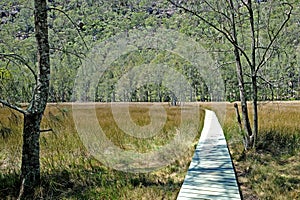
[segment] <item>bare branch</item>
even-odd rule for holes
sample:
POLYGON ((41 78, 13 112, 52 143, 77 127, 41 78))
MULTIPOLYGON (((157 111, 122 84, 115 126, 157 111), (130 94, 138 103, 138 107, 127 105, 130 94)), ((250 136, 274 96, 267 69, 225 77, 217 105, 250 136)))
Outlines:
POLYGON ((24 193, 25 177, 24 179, 23 177, 20 189, 19 195, 17 200, 21 200, 24 193))
POLYGON ((255 35, 255 31, 254 18, 254 14, 252 6, 252 4, 251 0, 249 0, 248 3, 248 7, 247 7, 249 14, 250 29, 251 33, 251 51, 252 61, 252 65, 250 65, 251 70, 253 74, 252 75, 256 74, 255 73, 256 57, 256 43, 257 43, 255 35))
MULTIPOLYGON (((262 49, 266 50, 268 48, 264 46, 256 46, 256 49, 262 49)), ((277 47, 278 48, 274 47, 270 47, 269 50, 279 51, 278 50, 280 49, 277 47)))
POLYGON ((212 9, 212 11, 221 15, 227 19, 229 22, 230 20, 230 18, 224 13, 214 8, 209 2, 205 1, 203 2, 208 5, 208 7, 212 9))
POLYGON ((261 76, 258 76, 258 78, 259 78, 263 81, 269 85, 273 87, 273 84, 272 83, 261 76))
POLYGON ((45 132, 52 132, 53 130, 51 127, 50 129, 42 130, 40 130, 40 133, 45 132))
POLYGON ((236 62, 227 62, 225 63, 219 64, 217 67, 218 69, 226 66, 234 64, 236 62))
POLYGON ((246 7, 249 11, 249 6, 246 1, 242 0, 241 1, 244 6, 246 6, 246 7))
POLYGON ((48 10, 55 10, 60 12, 63 13, 74 26, 79 35, 85 46, 88 51, 89 49, 82 35, 81 34, 81 33, 76 23, 74 23, 74 22, 65 11, 62 10, 57 8, 51 7, 52 8, 48 8, 48 10))
POLYGON ((0 103, 3 105, 8 107, 25 115, 26 113, 27 115, 27 111, 22 109, 22 108, 19 107, 11 104, 8 102, 4 100, 0 99, 0 103))
MULTIPOLYGON (((259 49, 259 45, 258 47, 260 40, 260 20, 261 16, 260 11, 260 2, 257 7, 258 8, 257 11, 257 20, 256 35, 256 46, 255 48, 259 49)), ((259 50, 257 51, 258 55, 258 59, 261 59, 261 55, 259 50)))
POLYGON ((187 8, 178 4, 171 0, 166 0, 176 7, 182 9, 186 12, 190 13, 197 17, 205 23, 225 36, 226 39, 235 47, 236 47, 245 58, 246 59, 248 64, 251 65, 251 62, 244 49, 237 44, 237 43, 232 36, 233 35, 228 34, 228 30, 227 29, 223 30, 217 27, 218 26, 209 21, 204 18, 194 11, 187 8))
POLYGON ((281 32, 289 20, 290 20, 293 9, 293 6, 291 4, 287 3, 283 3, 283 5, 288 5, 290 8, 287 14, 287 17, 275 34, 271 40, 264 53, 260 62, 257 67, 256 72, 255 70, 256 74, 258 70, 264 65, 266 56, 273 44, 278 37, 281 32))
POLYGON ((272 58, 273 54, 273 53, 277 50, 269 48, 268 50, 270 53, 270 49, 272 50, 270 54, 269 54, 267 58, 265 56, 264 61, 263 59, 260 65, 260 68, 256 70, 256 74, 259 70, 260 69, 272 58))
POLYGON ((232 36, 234 39, 233 43, 232 44, 239 51, 238 53, 241 53, 245 58, 249 66, 253 65, 252 64, 249 57, 248 56, 244 49, 243 49, 238 45, 237 32, 236 28, 235 13, 233 12, 236 12, 234 8, 234 5, 232 0, 228 0, 229 5, 230 3, 231 11, 232 28, 232 36))
POLYGON ((59 51, 69 54, 73 55, 80 59, 83 59, 84 57, 84 55, 82 56, 79 54, 75 52, 73 52, 60 48, 54 47, 49 48, 52 50, 59 51))
POLYGON ((0 57, 5 58, 3 59, 7 59, 13 62, 14 61, 8 58, 12 58, 19 61, 27 67, 33 75, 35 79, 36 83, 37 81, 37 75, 36 75, 34 70, 31 67, 25 60, 24 58, 17 54, 13 53, 6 54, 4 53, 0 53, 0 57))
POLYGON ((204 18, 194 11, 191 10, 185 7, 178 4, 171 0, 166 0, 176 7, 182 9, 186 12, 190 13, 197 17, 204 22, 219 32, 223 34, 230 43, 233 43, 234 42, 232 38, 231 39, 231 35, 229 35, 224 31, 221 29, 217 27, 218 26, 209 21, 204 18))

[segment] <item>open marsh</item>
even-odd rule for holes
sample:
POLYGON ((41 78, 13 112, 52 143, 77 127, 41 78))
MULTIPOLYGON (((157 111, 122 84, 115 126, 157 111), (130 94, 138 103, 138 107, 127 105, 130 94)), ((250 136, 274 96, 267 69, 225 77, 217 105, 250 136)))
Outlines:
MULTIPOLYGON (((79 109, 83 109, 80 120, 84 124, 89 124, 89 119, 84 114, 84 110, 95 111, 98 122, 108 139, 116 146, 125 151, 134 151, 142 154, 160 149, 170 143, 178 135, 187 135, 181 132, 183 126, 187 131, 189 126, 196 126, 190 123, 195 119, 189 119, 187 113, 194 113, 195 109, 199 112, 196 133, 190 133, 195 136, 181 155, 174 157, 171 163, 165 166, 146 173, 122 172, 106 166, 96 159, 92 152, 88 151, 77 131, 74 121, 74 107, 70 104, 48 104, 42 123, 42 129, 53 129, 49 132, 43 132, 40 139, 41 149, 41 167, 42 185, 36 193, 36 197, 48 199, 175 199, 182 183, 194 150, 194 146, 198 141, 203 124, 204 111, 196 105, 187 105, 181 109, 181 107, 171 107, 167 104, 155 104, 148 103, 143 104, 137 103, 129 104, 128 109, 130 119, 124 117, 126 122, 130 121, 136 124, 138 128, 151 124, 153 117, 164 123, 152 137, 139 138, 126 134, 115 121, 114 114, 110 104, 99 103, 91 106, 82 105, 79 109), (161 107, 165 112, 157 112, 161 107)), ((0 108, 1 130, 10 130, 7 134, 0 138, 0 198, 16 198, 19 190, 19 176, 21 160, 21 146, 22 116, 15 113, 6 108, 0 108)), ((122 106, 120 103, 113 106, 122 106)))
MULTIPOLYGON (((71 104, 49 104, 45 113, 42 125, 42 129, 52 128, 52 132, 41 133, 41 161, 42 183, 41 188, 37 191, 36 196, 46 199, 175 199, 183 181, 191 159, 195 145, 199 137, 203 122, 204 112, 201 108, 212 108, 221 118, 221 123, 226 136, 238 177, 239 182, 244 199, 300 199, 300 122, 300 102, 292 102, 259 102, 259 126, 260 130, 256 150, 248 152, 246 156, 242 156, 243 147, 242 139, 236 119, 233 103, 226 103, 226 114, 220 111, 223 106, 219 103, 200 103, 200 120, 196 139, 187 151, 168 166, 148 173, 131 173, 118 171, 101 164, 84 146, 75 128, 71 104)), ((165 122, 159 133, 149 138, 138 138, 127 134, 115 123, 113 113, 109 104, 97 104, 95 108, 97 119, 110 141, 123 150, 146 153, 168 144, 177 133, 176 131, 181 123, 182 114, 179 107, 170 107, 166 104, 161 104, 166 112, 166 119, 157 112, 152 112, 153 116, 165 122)), ((0 108, 1 133, 0 144, 0 198, 16 199, 19 189, 19 175, 21 159, 21 143, 22 117, 6 108, 0 108)), ((148 126, 151 122, 150 104, 130 104, 128 109, 133 122, 139 126, 148 126)), ((89 119, 82 117, 82 123, 87 122, 89 119)), ((185 110, 188 110, 191 105, 187 105, 185 110)))

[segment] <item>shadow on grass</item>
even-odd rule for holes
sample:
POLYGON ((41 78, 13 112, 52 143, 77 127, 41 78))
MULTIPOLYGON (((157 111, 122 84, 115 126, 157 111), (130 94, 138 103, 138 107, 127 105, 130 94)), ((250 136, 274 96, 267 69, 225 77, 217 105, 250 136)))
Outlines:
POLYGON ((276 157, 284 155, 294 155, 300 148, 300 131, 299 133, 285 134, 275 131, 269 131, 262 134, 258 137, 257 145, 256 148, 257 152, 263 152, 270 153, 271 155, 276 157))
MULTIPOLYGON (((151 174, 139 174, 127 173, 113 170, 109 170, 99 167, 92 169, 82 169, 79 165, 74 168, 57 171, 52 171, 48 173, 42 173, 41 178, 41 186, 36 191, 33 199, 118 199, 123 198, 129 195, 137 188, 149 189, 154 193, 158 191, 162 191, 168 193, 177 193, 181 186, 182 182, 174 182, 173 179, 160 180, 158 176, 151 174)), ((18 196, 20 182, 18 174, 0 174, 0 199, 16 199, 18 196)), ((152 195, 156 194, 149 194, 152 195)))
POLYGON ((14 199, 18 197, 19 188, 20 182, 19 178, 19 174, 15 173, 6 174, 2 174, 0 171, 0 199, 14 199))

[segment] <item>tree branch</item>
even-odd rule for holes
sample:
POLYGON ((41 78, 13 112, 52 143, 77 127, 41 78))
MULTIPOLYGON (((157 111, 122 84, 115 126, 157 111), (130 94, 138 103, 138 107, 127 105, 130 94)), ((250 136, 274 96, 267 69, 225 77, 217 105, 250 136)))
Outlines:
POLYGON ((231 35, 228 35, 226 32, 219 28, 214 24, 204 18, 198 14, 196 12, 189 9, 185 7, 178 4, 171 0, 166 0, 176 7, 182 9, 186 12, 190 13, 197 17, 204 22, 219 32, 223 34, 230 43, 233 43, 234 42, 232 38, 231 39, 231 35))
POLYGON ((82 56, 78 53, 69 51, 64 49, 55 47, 52 47, 50 48, 51 50, 60 51, 64 53, 73 55, 80 59, 84 59, 85 56, 84 55, 82 56))
POLYGON ((230 18, 224 13, 214 8, 209 2, 205 1, 203 2, 208 5, 208 7, 212 9, 212 11, 221 15, 224 17, 229 21, 230 21, 230 18))
POLYGON ((269 85, 273 87, 273 84, 272 83, 261 76, 258 76, 258 78, 259 78, 263 81, 269 85))
POLYGON ((219 64, 217 67, 218 69, 229 65, 235 64, 235 62, 227 62, 225 63, 219 64))
POLYGON ((48 8, 48 10, 55 10, 60 12, 63 13, 74 26, 79 35, 85 46, 88 51, 89 49, 82 35, 81 34, 80 30, 78 28, 77 24, 75 23, 74 22, 65 11, 61 10, 57 8, 51 7, 52 8, 48 8))
POLYGON ((50 129, 42 130, 40 130, 40 133, 45 132, 52 132, 53 130, 51 127, 50 129))
POLYGON ((22 109, 22 108, 19 107, 11 104, 8 102, 4 100, 0 99, 0 103, 3 105, 8 107, 25 115, 26 113, 27 115, 27 111, 22 109))
POLYGON ((268 50, 270 53, 270 50, 272 50, 270 54, 269 54, 267 58, 265 56, 264 61, 263 59, 260 65, 260 68, 256 70, 256 74, 259 70, 260 69, 272 58, 272 57, 276 49, 271 48, 273 49, 269 48, 268 50))
POLYGON ((290 20, 293 9, 293 6, 291 4, 287 3, 283 3, 283 5, 288 5, 290 8, 287 14, 287 18, 285 20, 281 25, 280 27, 271 40, 264 53, 260 62, 257 67, 256 71, 255 72, 257 73, 259 69, 263 66, 265 62, 265 58, 269 50, 279 35, 280 33, 283 29, 289 20, 290 20))
POLYGON ((251 51, 252 65, 250 65, 251 71, 252 71, 252 75, 253 77, 256 73, 255 69, 256 61, 256 43, 257 43, 255 35, 255 31, 254 18, 254 14, 252 6, 252 4, 251 0, 249 0, 248 3, 249 20, 250 24, 251 38, 251 51))
POLYGON ((197 17, 205 23, 219 32, 224 35, 227 40, 235 47, 236 47, 245 58, 246 59, 248 64, 251 65, 251 62, 249 58, 243 48, 240 47, 232 37, 232 35, 228 34, 226 28, 225 31, 217 27, 218 26, 209 21, 204 18, 198 14, 194 11, 187 8, 178 4, 171 0, 166 0, 176 7, 182 9, 186 12, 190 13, 197 17))
POLYGON ((12 61, 12 60, 8 58, 12 58, 15 59, 19 61, 27 67, 33 75, 35 79, 36 83, 37 81, 37 75, 36 75, 34 70, 31 67, 25 60, 24 58, 19 55, 18 55, 14 53, 4 54, 6 53, 0 53, 0 57, 5 58, 3 59, 7 59, 12 61))
POLYGON ((241 0, 242 3, 245 7, 246 5, 247 10, 249 11, 249 5, 245 2, 247 1, 241 0))

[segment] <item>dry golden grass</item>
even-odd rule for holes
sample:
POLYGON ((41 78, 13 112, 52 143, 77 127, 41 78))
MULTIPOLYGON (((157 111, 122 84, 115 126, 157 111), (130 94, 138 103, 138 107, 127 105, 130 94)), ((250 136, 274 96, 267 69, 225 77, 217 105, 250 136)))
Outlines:
MULTIPOLYGON (((88 152, 82 143, 74 125, 72 109, 71 104, 61 104, 63 105, 50 104, 46 109, 42 123, 42 129, 46 129, 53 128, 52 132, 42 133, 40 138, 41 148, 41 165, 42 183, 41 187, 37 192, 37 197, 49 199, 135 199, 142 196, 145 199, 175 199, 182 183, 190 161, 193 154, 194 146, 198 139, 203 125, 204 112, 200 108, 200 121, 198 127, 198 137, 186 152, 185 155, 179 158, 172 164, 150 173, 127 173, 110 169, 103 165, 88 152)), ((146 152, 168 143, 177 134, 176 130, 182 122, 180 108, 178 107, 170 107, 166 104, 162 105, 166 112, 167 119, 163 127, 160 132, 151 138, 141 139, 126 135, 116 124, 114 121, 110 104, 97 104, 96 109, 97 118, 100 124, 107 136, 112 142, 125 150, 133 150, 139 152, 146 152)), ((18 179, 21 161, 21 144, 22 116, 16 115, 5 108, 0 108, 0 117, 1 127, 6 127, 12 131, 4 138, 0 138, 0 198, 16 198, 19 187, 18 179)), ((132 121, 141 126, 149 125, 151 120, 150 108, 151 104, 131 104, 129 110, 132 121)), ((182 123, 189 127, 189 118, 182 123)), ((156 116, 154 111, 154 116, 158 118, 162 116, 156 116)), ((193 106, 187 106, 188 110, 193 106)))
MULTIPOLYGON (((82 144, 74 126, 72 115, 72 109, 70 105, 48 105, 42 125, 43 129, 53 128, 53 132, 41 134, 41 152, 42 186, 36 195, 44 198, 69 199, 137 199, 141 196, 145 199, 175 199, 182 183, 193 152, 193 147, 182 157, 169 166, 150 173, 127 173, 109 169, 96 160, 85 148, 82 144)), ((260 102, 259 107, 259 114, 260 118, 259 125, 260 131, 256 151, 249 151, 246 157, 240 157, 243 150, 242 140, 236 120, 233 103, 226 103, 226 116, 222 111, 224 104, 216 103, 203 103, 200 107, 208 107, 216 111, 221 120, 234 162, 244 199, 299 199, 300 191, 300 138, 300 125, 298 121, 300 117, 300 102, 260 102)), ((17 115, 6 108, 0 108, 1 135, 6 130, 5 138, 0 138, 0 198, 8 198, 17 196, 19 171, 20 167, 22 116, 17 115)), ((112 142, 125 150, 133 150, 141 152, 145 152, 167 143, 173 138, 175 129, 181 122, 179 107, 170 107, 164 104, 167 114, 167 119, 160 133, 153 137, 140 140, 122 132, 114 122, 111 109, 108 104, 99 104, 96 108, 98 121, 112 142)), ((131 104, 129 109, 132 120, 137 124, 141 126, 149 125, 151 120, 149 109, 150 104, 131 104)), ((200 119, 203 121, 203 111, 200 119)))
MULTIPOLYGON (((234 159, 234 163, 236 168, 244 199, 300 199, 300 125, 299 121, 300 117, 300 102, 259 102, 259 132, 256 150, 248 152, 246 157, 241 157, 243 149, 242 138, 236 121, 233 103, 227 103, 226 115, 223 126, 230 148, 231 153, 234 159)), ((250 104, 249 110, 253 109, 250 104)))
MULTIPOLYGON (((155 127, 157 126, 149 124, 151 121, 149 112, 151 104, 131 104, 129 107, 129 111, 131 119, 124 117, 124 121, 119 121, 118 124, 115 121, 111 108, 106 105, 99 105, 96 107, 98 120, 100 125, 107 136, 112 142, 120 147, 125 150, 132 150, 140 152, 144 152, 151 151, 157 146, 161 146, 166 144, 177 134, 176 129, 179 129, 182 122, 181 119, 181 111, 179 107, 172 108, 167 105, 164 105, 164 109, 166 110, 166 120, 164 117, 159 111, 152 112, 152 116, 155 120, 160 121, 164 123, 162 129, 152 137, 142 139, 137 137, 132 136, 124 132, 119 126, 123 123, 124 126, 128 125, 130 129, 131 124, 134 123, 140 126, 145 126, 150 125, 148 128, 155 127)), ((120 111, 114 114, 120 116, 125 115, 120 111)), ((146 136, 149 130, 143 129, 145 131, 144 135, 146 136)), ((143 133, 138 134, 143 136, 143 133)), ((154 132, 156 131, 154 128, 154 132)))

